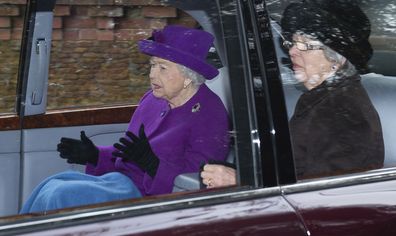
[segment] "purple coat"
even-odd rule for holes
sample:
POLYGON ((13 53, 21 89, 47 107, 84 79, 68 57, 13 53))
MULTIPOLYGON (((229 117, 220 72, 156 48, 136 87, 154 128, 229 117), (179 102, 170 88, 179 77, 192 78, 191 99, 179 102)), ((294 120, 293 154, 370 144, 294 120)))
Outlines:
POLYGON ((214 93, 203 83, 198 91, 188 102, 181 106, 170 110, 167 100, 157 98, 153 95, 151 90, 143 96, 129 124, 128 130, 137 134, 142 122, 145 127, 145 131, 150 143, 152 149, 159 159, 160 163, 155 178, 151 177, 136 165, 131 162, 124 162, 119 158, 113 157, 112 153, 116 149, 112 146, 98 146, 100 152, 97 166, 88 164, 86 170, 86 174, 97 175, 102 175, 109 172, 118 171, 128 176, 133 181, 140 191, 143 196, 168 193, 172 192, 174 178, 181 173, 195 172, 199 171, 200 164, 209 160, 225 160, 227 154, 229 149, 229 124, 227 112, 220 98, 214 93))

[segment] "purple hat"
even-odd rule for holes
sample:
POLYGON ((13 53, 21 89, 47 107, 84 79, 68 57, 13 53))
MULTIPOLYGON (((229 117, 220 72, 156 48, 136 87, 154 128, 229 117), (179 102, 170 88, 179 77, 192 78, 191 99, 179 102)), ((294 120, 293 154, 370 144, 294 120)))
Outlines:
POLYGON ((169 26, 165 26, 163 30, 154 30, 152 34, 152 40, 140 40, 138 43, 139 50, 143 53, 153 56, 159 57, 185 66, 197 72, 209 80, 217 76, 219 72, 215 67, 207 63, 206 59, 209 49, 213 43, 214 37, 208 32, 202 30, 187 28, 182 26, 170 25, 169 26))

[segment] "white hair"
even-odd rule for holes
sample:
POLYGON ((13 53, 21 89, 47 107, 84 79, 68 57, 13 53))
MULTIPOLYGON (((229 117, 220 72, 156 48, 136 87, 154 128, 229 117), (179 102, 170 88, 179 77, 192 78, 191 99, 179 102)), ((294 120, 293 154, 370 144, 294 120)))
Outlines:
POLYGON ((318 38, 313 35, 304 33, 300 31, 295 32, 304 37, 312 40, 316 40, 322 43, 324 47, 323 50, 325 58, 332 63, 341 65, 335 73, 334 76, 336 78, 345 77, 351 76, 357 73, 357 71, 354 65, 346 58, 337 52, 321 42, 318 38))
POLYGON ((333 63, 341 65, 335 74, 335 77, 338 77, 351 76, 357 73, 357 71, 354 65, 346 58, 337 52, 325 45, 324 50, 324 55, 328 61, 332 62, 333 63))
POLYGON ((177 64, 178 67, 181 73, 186 77, 192 80, 192 84, 197 87, 205 82, 206 78, 197 72, 183 65, 179 64, 177 64))

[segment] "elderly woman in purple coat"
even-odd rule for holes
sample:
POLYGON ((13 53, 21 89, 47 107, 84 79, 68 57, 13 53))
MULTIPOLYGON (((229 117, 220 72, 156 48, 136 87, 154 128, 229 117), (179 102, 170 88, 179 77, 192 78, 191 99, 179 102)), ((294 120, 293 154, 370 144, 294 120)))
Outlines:
POLYGON ((150 40, 140 40, 138 45, 141 52, 151 56, 150 61, 151 69, 149 74, 151 89, 142 98, 138 107, 132 117, 125 135, 118 142, 110 146, 96 146, 81 130, 81 140, 62 138, 58 146, 59 155, 68 162, 86 165, 86 173, 72 172, 64 172, 50 177, 37 186, 23 207, 20 213, 36 212, 103 202, 160 194, 171 193, 174 179, 178 174, 199 171, 200 164, 209 160, 224 160, 228 151, 229 145, 228 131, 229 127, 227 112, 218 96, 211 91, 204 83, 206 79, 210 80, 218 75, 218 70, 205 61, 208 52, 213 42, 213 36, 205 31, 178 26, 168 26, 161 30, 155 30, 150 40))

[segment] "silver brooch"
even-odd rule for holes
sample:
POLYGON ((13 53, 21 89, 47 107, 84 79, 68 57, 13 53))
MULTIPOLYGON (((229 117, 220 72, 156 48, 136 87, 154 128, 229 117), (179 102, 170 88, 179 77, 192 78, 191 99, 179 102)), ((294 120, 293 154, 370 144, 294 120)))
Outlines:
POLYGON ((194 113, 199 111, 200 109, 200 103, 196 103, 192 108, 192 112, 194 113))

